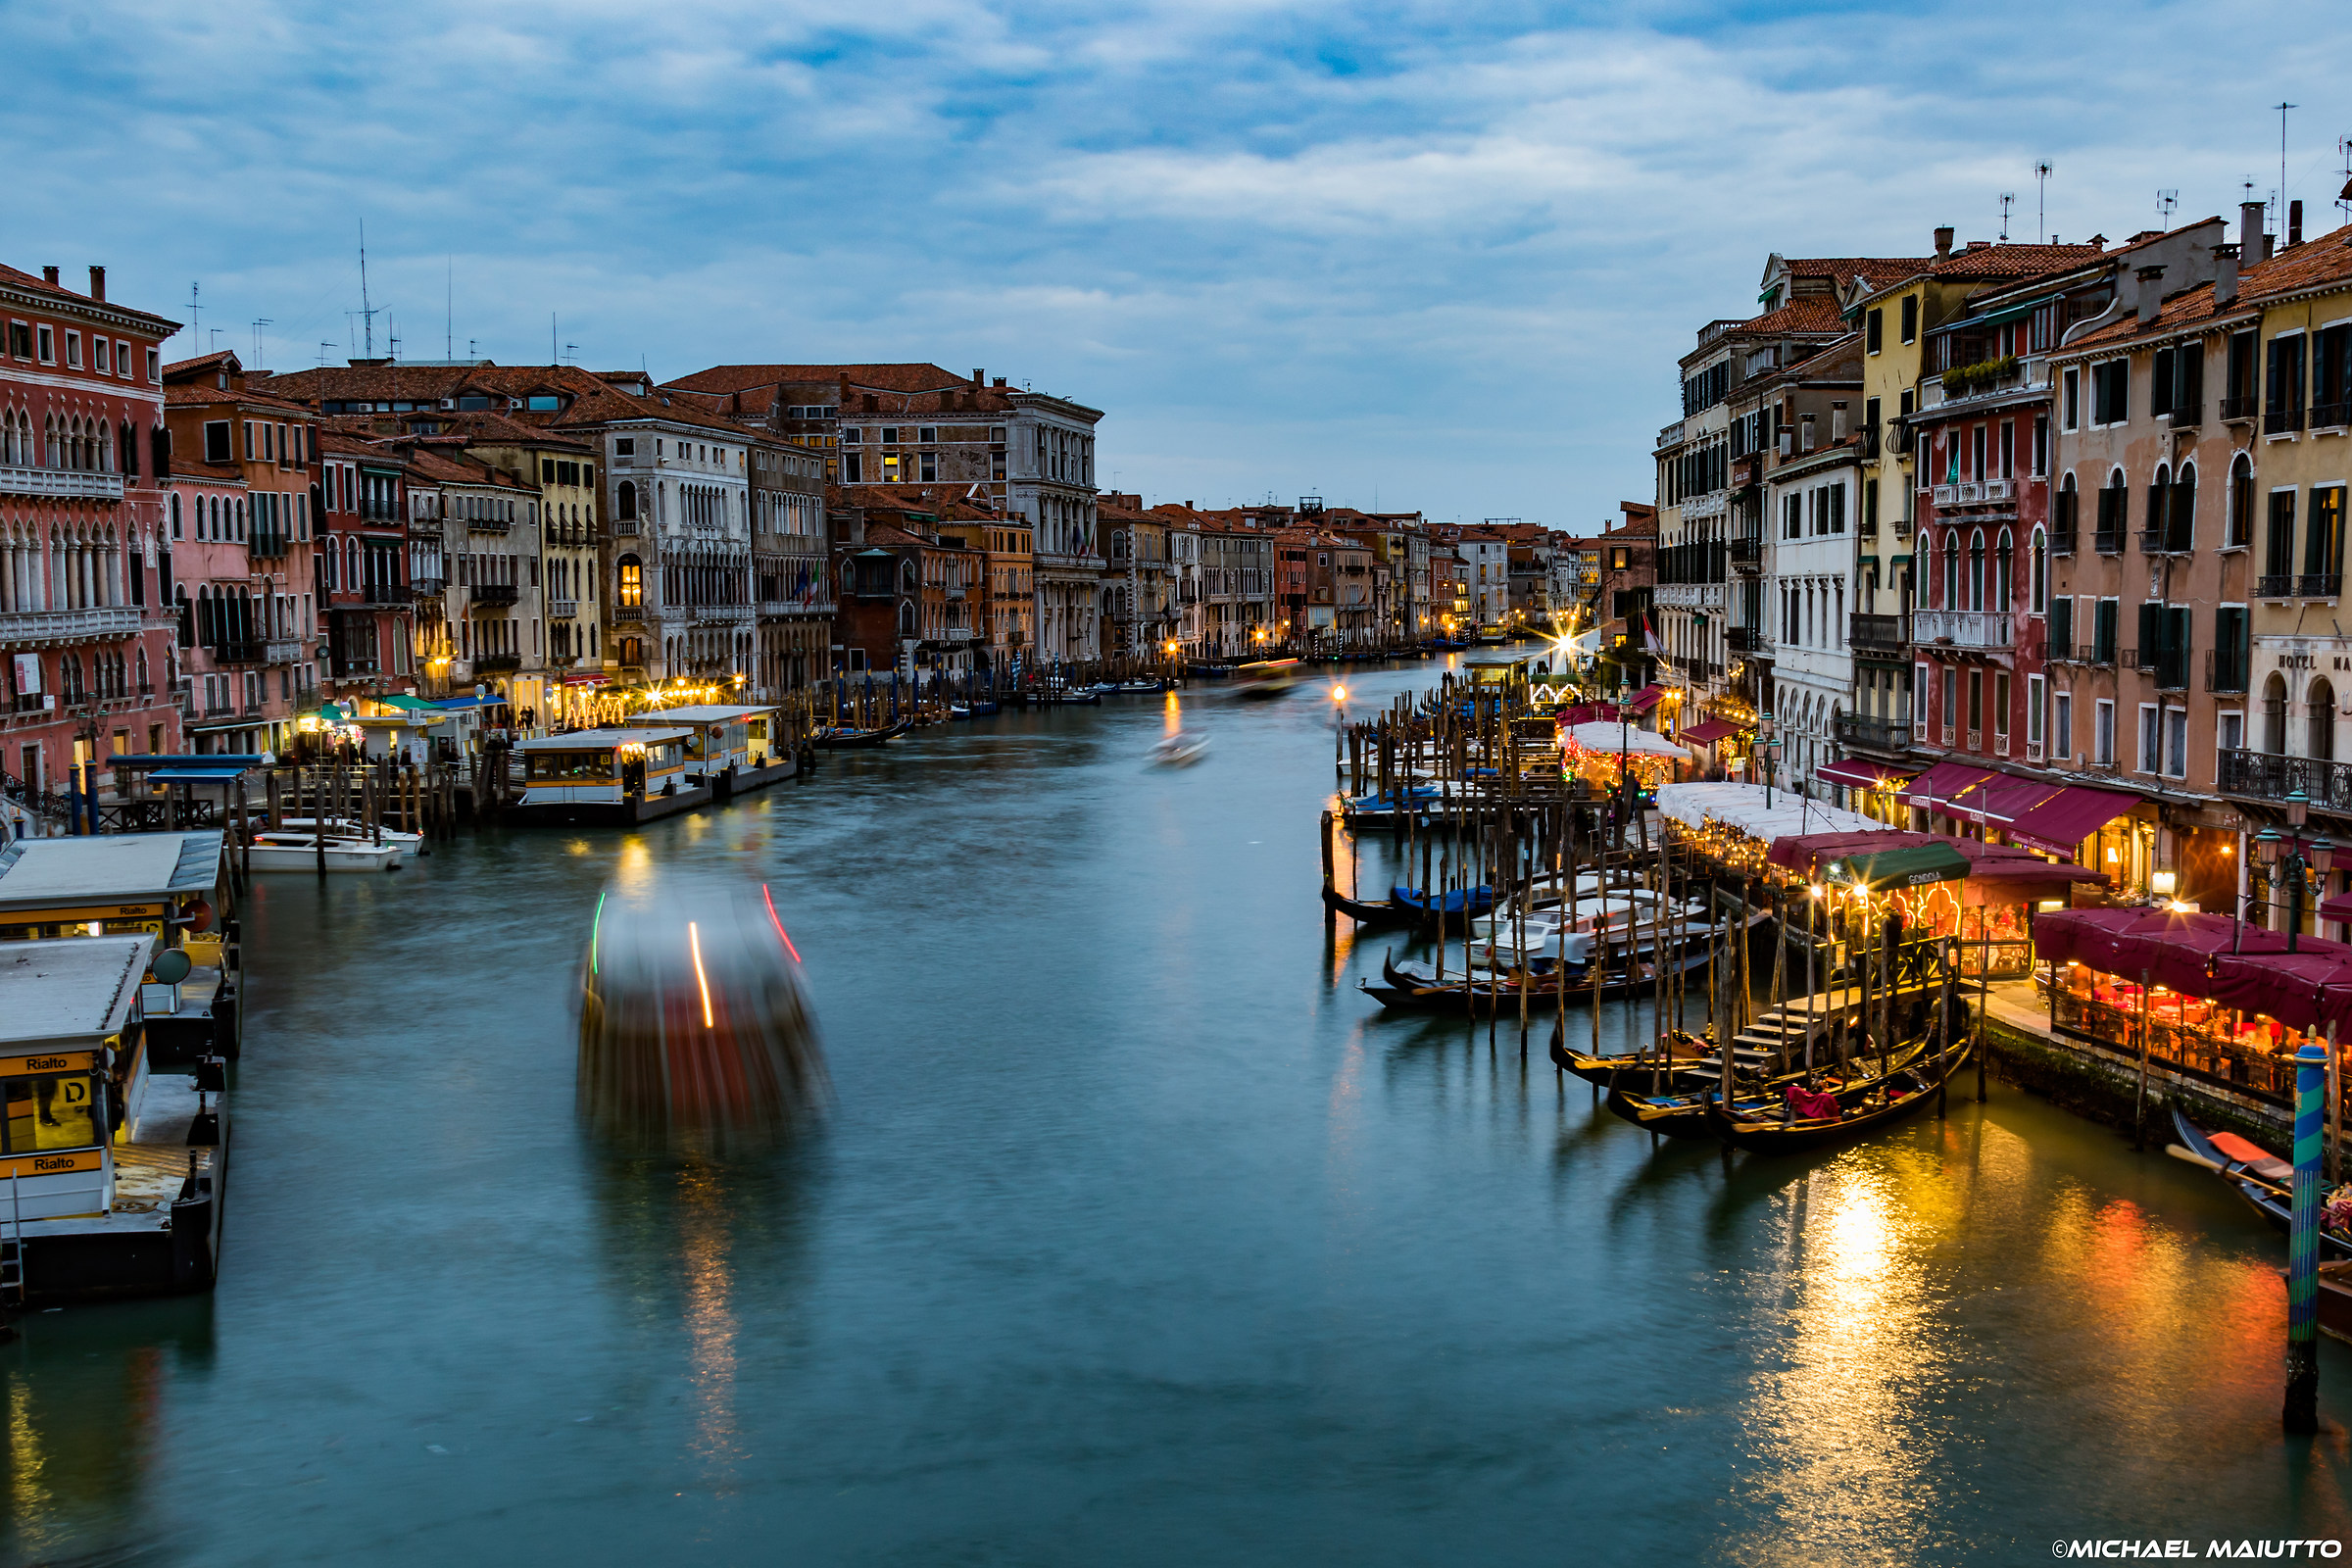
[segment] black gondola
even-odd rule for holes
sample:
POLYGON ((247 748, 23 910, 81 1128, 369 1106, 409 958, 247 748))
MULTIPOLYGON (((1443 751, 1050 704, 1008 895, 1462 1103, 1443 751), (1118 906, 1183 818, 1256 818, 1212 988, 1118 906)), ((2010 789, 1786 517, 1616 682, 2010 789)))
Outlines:
MULTIPOLYGON (((1450 978, 1439 985, 1431 975, 1398 968, 1391 957, 1384 958, 1383 985, 1359 980, 1359 989, 1392 1010, 1446 1012, 1483 1017, 1499 1006, 1507 1010, 1517 1006, 1518 971, 1496 971, 1492 985, 1483 977, 1473 984, 1450 978)), ((1529 970, 1530 1006, 1537 1009, 1559 1004, 1559 974, 1549 959, 1539 959, 1529 970)), ((1622 972, 1604 976, 1597 992, 1602 1001, 1642 996, 1657 980, 1651 968, 1644 967, 1630 976, 1622 972)), ((1569 1001, 1590 1002, 1595 995, 1588 969, 1572 964, 1566 971, 1566 993, 1569 1001)), ((1704 950, 1685 956, 1678 972, 1687 974, 1701 968, 1709 961, 1710 954, 1704 950)))
POLYGON ((1392 927, 1416 923, 1422 916, 1416 907, 1399 905, 1395 898, 1383 901, 1363 901, 1347 897, 1327 887, 1322 895, 1326 906, 1339 913, 1347 915, 1361 925, 1373 927, 1392 927))
POLYGON ((1678 1081, 1679 1076, 1718 1059, 1713 1047, 1685 1031, 1672 1031, 1669 1054, 1664 1059, 1641 1054, 1596 1054, 1566 1050, 1562 1032, 1556 1020, 1548 1044, 1548 1054, 1555 1066, 1605 1089, 1614 1089, 1620 1081, 1652 1080, 1661 1072, 1669 1075, 1668 1082, 1678 1081))
MULTIPOLYGON (((1700 1072, 1685 1072, 1686 1079, 1704 1079, 1705 1083, 1670 1094, 1641 1094, 1638 1075, 1620 1074, 1614 1078, 1606 1103, 1614 1114, 1648 1131, 1674 1137, 1706 1139, 1717 1136, 1706 1112, 1719 1092, 1721 1074, 1719 1056, 1700 1072)), ((1833 1062, 1750 1080, 1754 1087, 1744 1095, 1734 1089, 1734 1110, 1743 1114, 1776 1114, 1783 1103, 1778 1092, 1835 1067, 1833 1062)), ((1899 1053, 1887 1073, 1875 1072, 1875 1061, 1866 1057, 1849 1058, 1847 1069, 1864 1071, 1868 1076, 1843 1083, 1838 1093, 1863 1096, 1874 1083, 1913 1068, 1928 1047, 1924 1036, 1899 1053)), ((1769 1053, 1751 1052, 1744 1054, 1769 1058, 1769 1053)), ((1742 1064, 1735 1052, 1735 1073, 1742 1064)))
POLYGON ((1793 1117, 1785 1108, 1778 1117, 1768 1110, 1751 1113, 1735 1106, 1728 1113, 1720 1097, 1706 1102, 1707 1123, 1720 1139, 1735 1148, 1753 1153, 1786 1153, 1805 1152, 1852 1139, 1906 1118, 1925 1107, 1968 1059, 1971 1048, 1965 1038, 1940 1058, 1940 1065, 1914 1066, 1838 1093, 1838 1117, 1793 1117))
MULTIPOLYGON (((2171 1112, 2182 1145, 2197 1162, 2213 1170, 2278 1230, 2285 1233, 2291 1226, 2292 1164, 2230 1133, 2209 1134, 2192 1124, 2176 1105, 2171 1112)), ((2323 1226, 2319 1235, 2324 1246, 2336 1255, 2352 1255, 2352 1241, 2323 1226)))
POLYGON ((821 750, 853 749, 878 747, 909 730, 912 726, 912 719, 904 719, 885 728, 876 730, 837 729, 818 732, 810 737, 810 745, 821 750))

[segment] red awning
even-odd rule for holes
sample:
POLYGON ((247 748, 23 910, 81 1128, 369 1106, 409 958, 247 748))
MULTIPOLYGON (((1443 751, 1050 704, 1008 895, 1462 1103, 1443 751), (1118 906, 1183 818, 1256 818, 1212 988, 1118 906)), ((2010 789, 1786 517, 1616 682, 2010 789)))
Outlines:
MULTIPOLYGON (((2172 911, 2164 907, 2058 909, 2035 916, 2033 929, 2037 956, 2061 963, 2072 961, 2136 982, 2145 974, 2154 983, 2196 997, 2219 997, 2218 982, 2208 978, 2208 965, 2236 952, 2241 963, 2284 955, 2285 935, 2237 922, 2225 916, 2172 911)), ((2237 1003, 2248 1010, 2279 1015, 2273 1006, 2237 1003)))
POLYGON ((1642 688, 1624 706, 1628 710, 1639 713, 1646 712, 1657 706, 1663 700, 1664 689, 1654 683, 1642 688))
POLYGON ((1992 770, 1947 760, 1936 763, 1915 778, 1902 793, 1901 798, 1906 805, 1929 807, 1952 800, 1968 787, 1996 776, 1992 770))
POLYGON ((2079 786, 2069 786, 2008 818, 2008 833, 2014 841, 2072 858, 2085 839, 2118 816, 2124 815, 2142 803, 2139 796, 2079 786))
POLYGON ((2343 893, 2322 902, 2315 912, 2319 918, 2336 921, 2352 921, 2352 893, 2343 893))
POLYGON ((1815 777, 1820 780, 1861 789, 1881 790, 1905 783, 1913 777, 1912 770, 1875 761, 1857 759, 1844 759, 1822 765, 1815 770, 1815 777))
POLYGON ((1868 849, 1873 852, 1911 848, 1931 841, 1931 835, 1894 830, 1880 832, 1830 832, 1775 838, 1767 853, 1768 862, 1812 876, 1822 861, 1839 858, 1846 853, 1868 849))
POLYGON ((1740 733, 1738 727, 1722 720, 1708 719, 1687 727, 1680 731, 1676 738, 1686 745, 1709 745, 1740 733))

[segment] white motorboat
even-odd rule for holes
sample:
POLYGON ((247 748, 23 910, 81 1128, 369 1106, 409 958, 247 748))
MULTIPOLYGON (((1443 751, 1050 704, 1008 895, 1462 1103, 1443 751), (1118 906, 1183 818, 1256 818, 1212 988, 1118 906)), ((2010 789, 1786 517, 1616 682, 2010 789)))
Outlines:
MULTIPOLYGON (((403 860, 416 857, 423 847, 424 837, 421 833, 408 832, 388 828, 370 829, 363 825, 331 817, 325 826, 330 840, 344 840, 366 844, 381 843, 399 848, 403 860)), ((280 818, 280 829, 309 833, 318 826, 316 819, 309 816, 285 815, 280 818)))
MULTIPOLYGON (((264 831, 252 835, 250 850, 237 853, 249 855, 248 862, 254 871, 295 871, 316 873, 321 861, 318 835, 287 830, 264 831)), ((399 862, 401 850, 394 844, 374 845, 329 835, 324 842, 324 868, 330 872, 379 871, 395 868, 399 862)))
POLYGON ((1187 766, 1200 761, 1209 748, 1207 736, 1180 731, 1164 737, 1152 747, 1150 759, 1152 765, 1162 767, 1187 766))

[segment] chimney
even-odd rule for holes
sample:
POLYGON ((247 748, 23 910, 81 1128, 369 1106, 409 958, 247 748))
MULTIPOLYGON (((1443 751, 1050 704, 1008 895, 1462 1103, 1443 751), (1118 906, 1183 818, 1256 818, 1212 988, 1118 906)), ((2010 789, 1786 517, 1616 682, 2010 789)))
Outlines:
POLYGON ((1004 389, 1006 385, 1006 377, 996 377, 993 381, 993 386, 998 389, 1004 389))
POLYGON ((1847 432, 1847 415, 1848 403, 1844 400, 1833 400, 1832 428, 1831 440, 1834 444, 1843 441, 1847 432))
POLYGON ((1934 228, 1934 244, 1936 260, 1941 262, 1949 259, 1951 253, 1955 231, 1950 224, 1934 228))
POLYGON ((2166 268, 2159 266, 2148 266, 2135 269, 2136 290, 2136 314, 2138 322, 2143 325, 2153 320, 2159 312, 2162 301, 2161 281, 2166 268))
POLYGON ((43 274, 45 282, 53 286, 59 283, 59 268, 54 265, 43 266, 43 274))
POLYGON ((844 371, 839 373, 837 407, 846 408, 851 404, 851 389, 849 375, 844 371))
POLYGON ((2239 246, 2227 243, 2214 247, 2215 270, 2213 297, 2217 307, 2232 304, 2236 298, 2238 289, 2239 246))
POLYGON ((2240 204, 2240 260, 2242 266, 2256 265, 2269 259, 2269 241, 2263 230, 2264 203, 2248 201, 2240 204))
POLYGON ((1815 414, 1808 412, 1800 416, 1800 450, 1809 453, 1815 449, 1815 414))
POLYGON ((2302 244, 2303 213, 2303 202, 2299 199, 2289 202, 2286 246, 2292 247, 2302 244))
POLYGON ((984 388, 985 378, 985 369, 980 368, 975 368, 971 373, 970 384, 975 391, 984 388))
MULTIPOLYGON (((104 303, 106 297, 106 269, 102 266, 90 266, 89 270, 89 298, 96 302, 104 303)), ((2300 204, 2296 203, 2297 216, 2296 220, 2299 231, 2300 204)))

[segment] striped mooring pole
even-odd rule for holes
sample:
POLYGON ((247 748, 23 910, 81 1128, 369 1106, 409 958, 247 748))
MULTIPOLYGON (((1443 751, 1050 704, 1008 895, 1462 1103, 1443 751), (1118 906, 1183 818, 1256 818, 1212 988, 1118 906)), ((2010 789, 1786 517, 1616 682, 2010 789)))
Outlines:
POLYGON ((2288 1311, 2287 1376, 2282 1420, 2285 1431, 2311 1434, 2318 1431, 2317 1289, 2318 1245, 2323 1187, 2324 1102, 2328 1062, 2327 1051, 2316 1041, 2307 1041, 2296 1055, 2296 1101, 2287 1296, 2288 1311))

